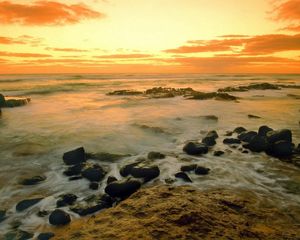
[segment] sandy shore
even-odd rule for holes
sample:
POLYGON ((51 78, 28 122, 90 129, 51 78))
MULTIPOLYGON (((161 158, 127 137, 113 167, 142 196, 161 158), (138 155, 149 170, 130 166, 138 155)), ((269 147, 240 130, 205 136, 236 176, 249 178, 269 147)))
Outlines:
POLYGON ((105 210, 87 218, 83 218, 74 221, 69 225, 59 228, 48 229, 56 234, 53 239, 59 240, 74 239, 88 240, 95 239, 143 239, 147 240, 158 239, 294 239, 299 239, 300 233, 299 225, 286 214, 271 206, 265 207, 261 207, 261 202, 268 200, 261 199, 259 200, 250 194, 240 193, 234 193, 223 190, 218 190, 207 192, 202 192, 190 186, 175 187, 166 185, 160 185, 141 189, 130 197, 115 207, 105 210))

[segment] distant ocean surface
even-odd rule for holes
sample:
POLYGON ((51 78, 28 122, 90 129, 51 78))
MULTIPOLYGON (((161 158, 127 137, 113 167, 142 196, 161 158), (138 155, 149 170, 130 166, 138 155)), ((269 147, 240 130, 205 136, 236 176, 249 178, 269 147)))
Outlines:
MULTIPOLYGON (((120 89, 145 90, 154 87, 168 87, 181 88, 190 87, 197 91, 211 92, 223 87, 247 85, 251 83, 266 83, 300 85, 300 75, 284 75, 268 74, 264 75, 244 74, 151 74, 147 75, 133 74, 45 74, 41 75, 0 75, 0 93, 6 96, 31 96, 31 103, 22 107, 3 109, 0 121, 0 208, 7 209, 9 218, 0 224, 0 232, 6 232, 16 220, 20 222, 22 229, 36 231, 44 228, 48 218, 37 217, 35 213, 39 210, 54 209, 58 195, 74 191, 81 199, 94 192, 88 188, 87 180, 69 181, 62 173, 65 169, 62 159, 63 153, 83 145, 88 152, 103 152, 127 154, 132 155, 121 162, 105 163, 110 171, 107 175, 119 176, 118 169, 125 163, 146 155, 150 151, 158 151, 169 154, 167 158, 159 163, 161 170, 160 180, 172 178, 182 164, 175 156, 183 156, 182 147, 186 141, 203 138, 205 131, 216 130, 223 139, 225 133, 241 125, 250 130, 257 130, 260 125, 267 125, 275 129, 287 128, 293 130, 293 143, 300 144, 300 100, 292 96, 300 95, 300 89, 286 88, 279 90, 255 90, 229 93, 240 98, 239 102, 211 100, 187 100, 182 97, 159 99, 140 98, 136 96, 109 96, 105 93, 120 89), (28 211, 15 213, 15 204, 20 200, 41 195, 46 198, 28 211), (18 183, 21 178, 44 174, 48 180, 34 187, 20 186, 18 183), (208 114, 218 116, 218 122, 205 119, 208 114), (262 117, 258 119, 248 118, 248 113, 262 117)), ((207 177, 192 177, 193 185, 201 189, 214 188, 227 188, 239 190, 251 190, 257 194, 267 196, 280 207, 300 215, 300 179, 299 168, 270 157, 263 153, 242 154, 238 149, 230 149, 231 152, 217 159, 210 153, 198 159, 190 160, 212 169, 207 177)), ((214 150, 225 150, 226 146, 219 140, 214 150)), ((99 191, 103 191, 105 184, 101 184, 99 191)), ((177 181, 178 186, 184 182, 177 181)))

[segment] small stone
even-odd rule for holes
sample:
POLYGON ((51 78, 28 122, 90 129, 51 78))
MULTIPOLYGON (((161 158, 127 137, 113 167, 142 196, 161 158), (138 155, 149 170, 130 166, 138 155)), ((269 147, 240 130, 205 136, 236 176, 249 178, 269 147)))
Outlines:
POLYGON ((52 225, 56 226, 65 225, 71 222, 71 220, 70 215, 63 211, 59 209, 56 209, 50 214, 49 219, 49 223, 52 225))
POLYGON ((195 169, 195 174, 200 175, 207 175, 209 173, 210 169, 205 167, 199 166, 195 169))
POLYGON ((196 169, 197 165, 198 164, 190 164, 192 165, 187 165, 181 166, 181 171, 184 172, 194 171, 196 169))
POLYGON ((147 157, 149 157, 147 158, 153 160, 158 159, 164 159, 165 157, 165 155, 159 152, 149 152, 147 157))
POLYGON ((20 183, 22 185, 35 185, 41 182, 46 180, 46 177, 42 176, 36 176, 26 179, 21 180, 20 183))
POLYGON ((184 146, 183 151, 190 155, 195 155, 206 154, 208 151, 208 147, 204 144, 202 143, 190 142, 188 143, 184 146))
POLYGON ((37 238, 37 240, 48 240, 54 237, 55 235, 56 234, 49 232, 45 232, 47 233, 40 233, 37 238))
POLYGON ((179 178, 185 181, 186 182, 192 182, 192 181, 188 175, 184 172, 179 172, 174 175, 176 176, 174 177, 179 178))
POLYGON ((214 154, 214 156, 220 156, 224 154, 225 152, 220 150, 219 151, 215 151, 214 154))
POLYGON ((32 199, 27 199, 20 202, 16 205, 16 210, 19 212, 23 211, 28 208, 29 208, 34 205, 41 201, 44 198, 36 198, 32 199))
POLYGON ((109 184, 113 182, 118 181, 118 179, 117 178, 113 176, 109 176, 107 179, 107 184, 109 184))
POLYGON ((94 190, 98 190, 99 186, 98 182, 91 182, 89 186, 90 189, 94 190))

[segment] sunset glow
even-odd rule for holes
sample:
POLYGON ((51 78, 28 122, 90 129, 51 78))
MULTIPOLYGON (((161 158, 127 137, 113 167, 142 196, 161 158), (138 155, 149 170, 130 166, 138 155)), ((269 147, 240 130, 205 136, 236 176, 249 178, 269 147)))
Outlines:
POLYGON ((154 0, 150 1, 138 0, 94 0, 82 1, 78 0, 56 1, 6 0, 0 2, 0 73, 127 73, 278 73, 298 73, 300 68, 300 0, 271 1, 267 0, 228 0, 224 1, 214 0, 154 0))

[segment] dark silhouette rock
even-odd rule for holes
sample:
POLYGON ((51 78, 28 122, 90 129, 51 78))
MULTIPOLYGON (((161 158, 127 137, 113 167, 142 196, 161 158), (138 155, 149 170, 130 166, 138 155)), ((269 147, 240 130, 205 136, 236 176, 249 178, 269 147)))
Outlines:
POLYGON ((258 119, 262 117, 260 117, 255 115, 249 114, 248 113, 248 118, 252 119, 250 118, 254 119, 258 119))
POLYGON ((56 234, 49 232, 45 232, 47 233, 40 233, 37 238, 37 240, 48 240, 54 237, 55 235, 56 234))
POLYGON ((6 211, 4 210, 0 210, 0 223, 6 219, 6 211))
POLYGON ((216 144, 216 140, 214 139, 217 139, 213 136, 208 136, 208 135, 202 139, 202 143, 205 144, 205 145, 210 147, 215 145, 216 144))
POLYGON ((248 142, 249 143, 256 135, 257 137, 257 133, 253 131, 249 131, 245 132, 242 132, 242 133, 238 135, 238 139, 244 142, 248 142))
POLYGON ((224 154, 226 152, 222 151, 219 150, 214 152, 214 156, 220 156, 224 154))
POLYGON ((19 212, 24 211, 26 209, 31 207, 41 201, 44 198, 35 198, 33 199, 28 199, 20 201, 16 206, 16 210, 19 212))
POLYGON ((268 142, 272 144, 276 142, 281 141, 292 142, 292 134, 291 130, 287 129, 281 129, 283 130, 273 131, 269 131, 267 134, 267 138, 268 142))
POLYGON ((91 182, 89 186, 90 189, 94 190, 98 190, 99 186, 99 183, 97 182, 91 182))
POLYGON ((75 149, 71 151, 64 153, 63 158, 65 164, 68 165, 74 165, 79 164, 86 161, 86 157, 84 148, 82 147, 75 149))
POLYGON ((131 156, 128 154, 115 154, 104 152, 100 152, 98 153, 86 153, 86 159, 91 159, 100 161, 109 162, 114 162, 123 158, 126 157, 131 156))
POLYGON ((131 174, 131 171, 133 167, 138 165, 140 162, 138 162, 134 163, 128 164, 124 166, 120 169, 120 175, 124 177, 126 177, 131 174))
POLYGON ((77 199, 77 196, 73 194, 64 194, 64 196, 63 194, 59 200, 58 200, 56 204, 58 208, 59 207, 63 207, 65 206, 74 204, 77 199))
POLYGON ((200 175, 207 175, 209 173, 210 169, 205 167, 200 166, 196 166, 198 167, 195 169, 195 174, 200 175))
POLYGON ((37 216, 40 217, 44 217, 48 215, 49 213, 49 212, 45 210, 41 210, 37 212, 37 216))
POLYGON ((92 165, 94 166, 90 167, 87 168, 82 171, 82 176, 92 182, 97 182, 101 181, 104 177, 106 173, 101 166, 97 165, 92 165))
POLYGON ((26 179, 21 180, 20 183, 22 185, 35 185, 41 182, 46 180, 46 177, 44 176, 36 176, 26 179))
POLYGON ((0 94, 0 108, 3 107, 5 107, 6 103, 4 95, 0 94))
POLYGON ((261 136, 262 136, 266 137, 268 132, 273 131, 273 129, 265 125, 261 126, 260 126, 258 131, 258 135, 261 136))
POLYGON ((12 231, 5 234, 4 236, 4 240, 28 240, 33 238, 34 234, 18 229, 13 231, 12 231))
POLYGON ((254 136, 248 144, 243 145, 243 147, 252 151, 253 152, 260 152, 265 151, 269 148, 269 144, 266 138, 267 137, 265 137, 258 135, 256 136, 254 136))
POLYGON ((294 146, 291 142, 282 140, 283 141, 278 141, 272 144, 271 147, 265 152, 269 155, 280 158, 281 157, 287 157, 292 155, 293 154, 293 150, 294 146))
POLYGON ((74 176, 69 178, 69 181, 73 181, 82 179, 84 178, 80 175, 81 176, 74 176))
POLYGON ((67 170, 63 172, 65 174, 63 175, 70 176, 80 175, 82 170, 85 166, 85 163, 79 163, 81 164, 77 164, 69 167, 68 168, 67 170))
POLYGON ((183 151, 190 155, 195 155, 206 154, 208 152, 208 148, 205 144, 201 143, 194 142, 190 142, 188 143, 184 146, 183 151))
POLYGON ((159 176, 160 174, 160 170, 158 166, 142 166, 136 165, 138 166, 134 166, 131 171, 131 175, 136 178, 143 178, 145 181, 146 182, 151 180, 159 176))
POLYGON ((164 159, 165 157, 165 155, 159 152, 149 152, 147 157, 149 157, 147 158, 153 160, 158 159, 164 159))
POLYGON ((76 213, 81 216, 84 216, 92 214, 106 208, 108 208, 112 206, 107 204, 108 203, 103 202, 99 201, 101 202, 92 205, 86 206, 77 206, 73 208, 71 208, 71 212, 72 211, 76 213))
POLYGON ((174 175, 176 176, 174 177, 179 178, 185 181, 186 182, 192 182, 192 181, 188 175, 184 172, 179 172, 174 175))
POLYGON ((107 184, 109 184, 113 182, 118 181, 118 179, 117 178, 113 176, 109 176, 107 179, 107 184))
POLYGON ((192 165, 187 165, 181 166, 181 171, 184 172, 194 171, 196 169, 197 165, 198 164, 190 164, 192 165))
POLYGON ((236 134, 241 134, 243 132, 248 131, 243 127, 238 127, 236 128, 235 128, 233 132, 238 133, 236 134))
POLYGON ((123 199, 126 198, 138 190, 141 186, 141 182, 139 180, 131 179, 127 179, 129 180, 121 181, 117 181, 113 182, 106 186, 105 191, 108 195, 114 198, 116 197, 119 198, 123 199))
POLYGON ((71 220, 70 215, 62 210, 58 209, 56 209, 50 214, 49 219, 49 223, 52 225, 56 226, 60 226, 65 225, 71 222, 71 220))
POLYGON ((238 139, 232 138, 225 138, 223 141, 223 143, 228 145, 235 144, 239 144, 242 142, 238 139))

